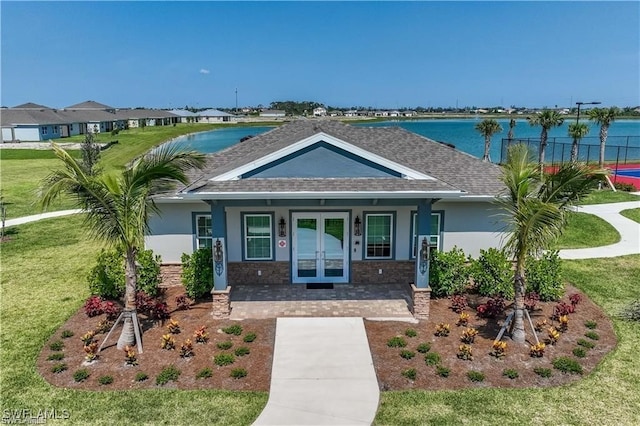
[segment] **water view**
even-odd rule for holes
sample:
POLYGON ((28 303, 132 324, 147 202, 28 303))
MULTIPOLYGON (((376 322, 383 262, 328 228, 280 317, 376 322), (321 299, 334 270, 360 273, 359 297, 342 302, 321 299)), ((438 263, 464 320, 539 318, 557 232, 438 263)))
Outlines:
MULTIPOLYGON (((452 144, 458 149, 478 157, 482 156, 484 144, 484 140, 474 127, 482 119, 443 119, 435 120, 388 121, 381 122, 361 123, 356 125, 377 127, 386 126, 398 126, 431 139, 452 144)), ((213 153, 237 143, 244 137, 251 135, 258 135, 274 128, 267 126, 262 127, 234 127, 185 136, 178 139, 181 143, 186 143, 189 148, 205 153, 213 153)), ((610 128, 607 143, 610 153, 614 151, 613 146, 618 145, 634 147, 640 150, 640 120, 620 120, 613 123, 610 128)), ((531 127, 525 119, 518 119, 514 132, 514 138, 540 138, 540 126, 531 127)), ((503 128, 502 132, 493 136, 492 140, 491 157, 493 161, 499 161, 500 153, 501 139, 506 138, 509 127, 509 119, 499 119, 498 121, 503 128)), ((570 118, 560 127, 551 129, 549 133, 550 143, 556 137, 559 141, 570 142, 568 135, 568 125, 576 120, 570 118)), ((590 131, 589 136, 583 139, 580 146, 599 145, 599 127, 593 123, 580 120, 590 125, 590 131)))

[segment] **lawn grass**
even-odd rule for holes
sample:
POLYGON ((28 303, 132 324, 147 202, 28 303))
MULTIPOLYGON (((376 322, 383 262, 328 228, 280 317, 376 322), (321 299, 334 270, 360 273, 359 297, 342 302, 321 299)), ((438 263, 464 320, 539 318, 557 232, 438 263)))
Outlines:
POLYGON ((2 244, 2 275, 0 279, 0 346, 0 387, 2 391, 0 406, 4 410, 29 410, 33 413, 45 409, 69 410, 71 424, 205 424, 248 425, 255 419, 266 403, 267 394, 262 392, 232 392, 213 390, 201 391, 153 390, 118 392, 90 392, 53 388, 38 375, 35 368, 37 356, 47 340, 82 304, 89 293, 85 278, 100 248, 98 243, 86 237, 80 214, 69 217, 47 220, 13 228, 12 240, 2 244))
POLYGON ((640 350, 640 325, 615 318, 621 308, 633 300, 640 298, 640 288, 637 284, 640 274, 640 254, 615 258, 567 261, 563 261, 564 277, 582 290, 597 303, 612 317, 619 342, 618 346, 591 375, 572 385, 554 388, 514 389, 483 389, 431 392, 420 391, 384 392, 381 396, 381 404, 375 420, 375 424, 390 425, 509 424, 538 424, 625 425, 640 424, 640 371, 637 354, 640 350))
POLYGON ((604 220, 597 216, 585 213, 577 212, 572 212, 569 214, 567 226, 556 244, 556 249, 570 249, 594 247, 603 246, 616 243, 620 241, 620 235, 614 227, 604 220))
POLYGON ((594 191, 582 200, 579 204, 585 205, 592 204, 600 204, 622 202, 632 201, 636 201, 640 200, 639 196, 631 194, 628 192, 622 191, 618 191, 614 192, 610 190, 606 189, 604 190, 598 190, 594 191))
POLYGON ((640 208, 634 208, 636 209, 632 209, 622 210, 620 213, 621 215, 626 217, 639 223, 640 223, 640 208))

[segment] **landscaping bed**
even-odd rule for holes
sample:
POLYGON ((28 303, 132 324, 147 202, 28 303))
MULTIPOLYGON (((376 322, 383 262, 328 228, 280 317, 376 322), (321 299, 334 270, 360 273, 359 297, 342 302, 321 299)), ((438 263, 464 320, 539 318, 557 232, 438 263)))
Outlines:
MULTIPOLYGON (((494 319, 481 318, 476 312, 477 306, 486 302, 487 298, 471 294, 467 296, 469 306, 463 310, 469 315, 468 326, 456 326, 459 315, 451 309, 451 298, 431 299, 429 320, 413 324, 402 322, 365 321, 366 328, 375 368, 381 391, 419 389, 436 390, 487 387, 515 388, 557 386, 572 382, 591 372, 598 364, 617 344, 612 324, 602 310, 577 289, 568 286, 563 301, 570 305, 569 296, 577 293, 581 299, 575 307, 575 312, 568 314, 568 329, 560 333, 556 345, 546 344, 544 355, 540 358, 530 356, 530 346, 535 344, 533 333, 526 319, 527 344, 516 344, 507 337, 501 338, 506 344, 505 355, 501 358, 491 355, 493 343, 509 311, 511 303, 507 303, 505 313, 494 319), (470 327, 478 330, 473 343, 466 344, 472 349, 472 360, 459 359, 462 332, 470 327), (554 367, 553 361, 566 356, 570 368, 575 368, 574 360, 581 367, 582 373, 564 373, 554 367), (450 334, 445 337, 434 336, 439 323, 450 324, 450 334), (551 377, 542 377, 533 370, 537 368, 542 375, 551 371, 551 377), (390 348, 389 344, 401 344, 406 341, 406 347, 395 346, 390 348), (585 336, 590 333, 596 340, 585 336), (573 355, 576 349, 578 354, 584 357, 573 355)), ((545 319, 548 324, 537 334, 542 343, 548 336, 548 327, 559 326, 559 322, 551 319, 557 302, 538 302, 535 310, 530 313, 534 325, 545 319)), ((561 367, 568 363, 559 361, 557 365, 561 367)))

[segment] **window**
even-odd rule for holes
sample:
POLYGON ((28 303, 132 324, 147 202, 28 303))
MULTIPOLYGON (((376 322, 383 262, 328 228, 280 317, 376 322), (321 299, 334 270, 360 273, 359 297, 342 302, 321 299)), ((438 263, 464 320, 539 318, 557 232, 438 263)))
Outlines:
POLYGON ((366 246, 365 259, 392 259, 393 233, 393 214, 387 213, 377 214, 365 214, 365 236, 366 246))
MULTIPOLYGON (((441 218, 441 213, 431 213, 431 219, 430 240, 429 242, 431 250, 440 250, 440 240, 441 218)), ((411 257, 414 258, 416 257, 417 244, 417 213, 413 211, 412 216, 412 248, 411 257)))
POLYGON ((246 214, 244 217, 244 253, 245 260, 272 260, 273 235, 272 226, 272 214, 246 214))
POLYGON ((47 134, 47 130, 48 130, 47 126, 43 126, 42 128, 41 126, 41 132, 44 136, 45 135, 47 134))
POLYGON ((196 215, 196 249, 205 248, 212 248, 212 221, 210 215, 196 215))
POLYGON ((59 133, 59 129, 58 126, 54 126, 53 129, 53 133, 55 134, 59 133))

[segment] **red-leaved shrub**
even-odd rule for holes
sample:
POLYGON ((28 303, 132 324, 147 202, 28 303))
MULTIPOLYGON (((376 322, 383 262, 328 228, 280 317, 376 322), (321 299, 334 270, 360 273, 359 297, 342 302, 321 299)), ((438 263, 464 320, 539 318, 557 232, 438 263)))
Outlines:
POLYGON ((86 301, 83 308, 85 313, 88 317, 94 317, 102 314, 103 310, 102 299, 98 296, 90 296, 86 301))

